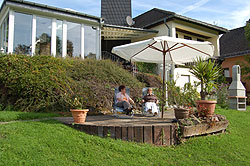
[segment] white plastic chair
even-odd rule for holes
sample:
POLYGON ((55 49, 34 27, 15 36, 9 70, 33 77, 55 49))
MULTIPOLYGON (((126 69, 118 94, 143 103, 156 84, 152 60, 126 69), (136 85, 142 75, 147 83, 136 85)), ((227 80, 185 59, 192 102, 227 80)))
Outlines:
MULTIPOLYGON (((116 105, 118 102, 116 96, 119 92, 119 88, 117 88, 119 87, 115 88, 114 98, 113 109, 113 116, 118 117, 116 118, 120 118, 120 117, 118 113, 127 113, 123 111, 125 110, 124 109, 120 107, 116 106, 116 105)), ((132 111, 130 116, 129 114, 127 117, 132 118, 133 118, 134 114, 134 111, 132 111)), ((130 94, 130 89, 128 88, 126 88, 126 92, 129 96, 130 94)), ((125 118, 124 116, 123 118, 125 118)))
MULTIPOLYGON (((142 89, 142 100, 146 94, 147 96, 147 92, 149 88, 152 88, 153 90, 157 88, 150 87, 146 87, 142 89)), ((143 103, 142 106, 142 114, 145 115, 149 115, 149 112, 146 111, 145 103, 143 103)), ((158 110, 157 114, 159 117, 160 113, 159 104, 158 106, 157 104, 157 110, 158 110)), ((154 92, 153 93, 154 95, 154 92)))

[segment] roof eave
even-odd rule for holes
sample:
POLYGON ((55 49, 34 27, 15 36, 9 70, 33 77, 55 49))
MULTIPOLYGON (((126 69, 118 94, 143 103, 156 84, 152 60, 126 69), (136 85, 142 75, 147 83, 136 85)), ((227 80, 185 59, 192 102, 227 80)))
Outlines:
POLYGON ((158 25, 166 20, 167 21, 169 21, 175 19, 179 19, 193 23, 197 24, 198 25, 204 26, 211 29, 215 30, 219 32, 219 34, 223 34, 227 32, 228 32, 230 31, 226 29, 221 27, 210 24, 200 21, 196 20, 183 16, 175 14, 170 16, 169 16, 163 19, 158 20, 150 24, 143 26, 143 28, 148 28, 158 25))
POLYGON ((154 30, 140 28, 130 27, 115 25, 107 24, 103 24, 104 27, 108 27, 117 28, 131 30, 140 31, 152 33, 157 33, 160 31, 154 30))
POLYGON ((1 13, 2 8, 6 5, 10 5, 8 6, 15 5, 27 5, 31 7, 35 7, 43 9, 55 11, 67 14, 74 15, 80 17, 82 17, 95 20, 99 22, 103 21, 102 20, 102 18, 95 16, 90 15, 83 13, 82 13, 75 11, 68 10, 60 8, 55 7, 42 4, 26 1, 20 0, 19 0, 4 0, 4 2, 2 4, 0 11, 1 13))
POLYGON ((179 19, 193 23, 203 26, 210 28, 217 31, 221 34, 228 32, 230 31, 225 28, 214 25, 201 21, 186 17, 181 15, 175 14, 174 17, 178 19, 179 19))

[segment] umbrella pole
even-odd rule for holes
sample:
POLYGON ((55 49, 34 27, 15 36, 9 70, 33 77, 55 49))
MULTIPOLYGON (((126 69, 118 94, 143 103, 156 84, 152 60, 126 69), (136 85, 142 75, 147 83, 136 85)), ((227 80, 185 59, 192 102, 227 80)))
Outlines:
POLYGON ((165 104, 166 100, 165 102, 166 98, 166 80, 165 76, 166 78, 165 70, 166 64, 165 60, 166 56, 166 52, 164 50, 163 55, 163 96, 162 111, 162 116, 161 116, 163 120, 164 114, 164 109, 166 102, 165 104))

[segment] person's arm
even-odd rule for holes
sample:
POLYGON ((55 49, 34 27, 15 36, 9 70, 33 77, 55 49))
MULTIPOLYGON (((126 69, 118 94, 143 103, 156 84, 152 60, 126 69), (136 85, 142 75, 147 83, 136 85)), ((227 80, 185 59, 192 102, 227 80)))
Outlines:
POLYGON ((156 95, 155 98, 155 103, 158 104, 159 104, 159 101, 156 95))

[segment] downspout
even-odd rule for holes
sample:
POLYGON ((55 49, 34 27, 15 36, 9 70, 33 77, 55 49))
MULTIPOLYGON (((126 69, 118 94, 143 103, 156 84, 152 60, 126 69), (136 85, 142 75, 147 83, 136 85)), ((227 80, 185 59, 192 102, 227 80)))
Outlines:
POLYGON ((168 18, 167 16, 165 19, 164 17, 164 23, 166 26, 168 30, 168 36, 172 36, 170 34, 170 28, 167 24, 166 22, 168 18))

